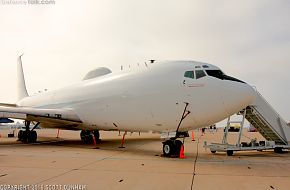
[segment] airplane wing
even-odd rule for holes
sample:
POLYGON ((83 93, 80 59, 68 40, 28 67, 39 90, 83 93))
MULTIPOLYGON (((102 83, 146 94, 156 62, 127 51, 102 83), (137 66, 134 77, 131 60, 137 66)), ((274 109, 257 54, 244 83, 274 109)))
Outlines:
POLYGON ((0 102, 0 106, 11 107, 17 107, 17 105, 15 104, 1 103, 0 102))
POLYGON ((1 104, 0 107, 0 118, 9 118, 20 119, 28 121, 33 121, 40 122, 42 127, 47 128, 57 128, 68 129, 73 130, 78 128, 76 127, 82 124, 82 122, 73 110, 69 109, 44 109, 40 108, 22 107, 18 107, 11 104, 11 105, 6 104, 1 104))

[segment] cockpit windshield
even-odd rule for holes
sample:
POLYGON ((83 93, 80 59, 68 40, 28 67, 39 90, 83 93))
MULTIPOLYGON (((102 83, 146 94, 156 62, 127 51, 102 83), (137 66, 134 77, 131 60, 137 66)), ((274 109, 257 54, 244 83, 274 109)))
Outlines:
POLYGON ((225 74, 220 70, 205 70, 208 75, 222 80, 229 80, 239 82, 244 83, 246 83, 242 81, 233 77, 229 76, 225 74))

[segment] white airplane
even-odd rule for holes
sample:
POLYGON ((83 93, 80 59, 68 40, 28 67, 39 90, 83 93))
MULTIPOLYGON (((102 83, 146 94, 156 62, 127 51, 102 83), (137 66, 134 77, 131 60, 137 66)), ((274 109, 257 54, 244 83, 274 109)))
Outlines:
MULTIPOLYGON (((99 130, 113 131, 146 132, 150 131, 160 133, 163 139, 163 152, 166 157, 179 152, 182 142, 176 139, 187 137, 190 130, 212 125, 245 108, 254 100, 255 92, 253 88, 244 82, 225 74, 217 67, 210 64, 192 61, 167 61, 151 63, 148 67, 134 71, 121 71, 113 74, 109 69, 102 68, 89 72, 84 80, 74 85, 57 90, 44 92, 38 95, 29 96, 26 89, 21 59, 21 55, 18 59, 18 94, 19 101, 15 104, 0 104, 0 117, 21 119, 26 121, 26 127, 32 122, 37 122, 36 127, 41 123, 41 128, 60 128, 70 130, 81 130, 81 140, 88 141, 92 130, 96 139, 99 139, 99 130)), ((27 127, 26 131, 20 131, 18 136, 21 141, 36 142, 37 135, 34 130, 27 127)))

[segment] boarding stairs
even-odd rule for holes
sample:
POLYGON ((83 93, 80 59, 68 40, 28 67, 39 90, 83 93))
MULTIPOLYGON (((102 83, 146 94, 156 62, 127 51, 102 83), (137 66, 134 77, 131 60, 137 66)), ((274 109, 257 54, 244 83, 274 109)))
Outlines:
POLYGON ((225 128, 224 136, 222 142, 223 143, 212 143, 208 145, 205 141, 204 148, 209 148, 212 153, 218 152, 226 152, 228 156, 232 156, 234 151, 241 151, 260 150, 258 151, 274 149, 274 151, 278 153, 282 152, 282 149, 290 149, 290 127, 280 116, 273 108, 262 96, 259 92, 256 92, 255 100, 251 104, 237 114, 243 116, 241 121, 231 121, 231 117, 228 118, 227 125, 225 128), (252 139, 250 144, 245 146, 241 140, 244 124, 245 118, 249 121, 266 140, 267 141, 261 141, 257 144, 256 139, 252 139), (233 144, 229 144, 227 140, 229 132, 228 130, 231 124, 232 123, 240 123, 240 130, 238 135, 238 139, 235 145, 233 144))
POLYGON ((273 108, 263 97, 259 92, 256 92, 256 97, 252 104, 248 106, 245 110, 246 112, 245 117, 257 130, 267 141, 274 141, 276 145, 290 145, 290 127, 280 116, 273 108))

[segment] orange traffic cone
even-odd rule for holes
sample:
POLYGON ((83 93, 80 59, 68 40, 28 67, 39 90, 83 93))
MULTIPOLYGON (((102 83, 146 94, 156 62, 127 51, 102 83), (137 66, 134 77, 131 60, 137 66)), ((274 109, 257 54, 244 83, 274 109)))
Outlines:
POLYGON ((58 128, 57 130, 57 134, 56 138, 59 138, 59 134, 60 130, 58 128))
POLYGON ((192 133, 192 141, 195 141, 194 132, 193 130, 192 133))
POLYGON ((93 132, 91 132, 92 137, 94 146, 93 149, 99 149, 99 147, 97 147, 97 141, 95 135, 94 136, 93 132))
POLYGON ((97 145, 95 136, 92 134, 94 146, 96 147, 96 145, 97 145))
POLYGON ((118 148, 125 148, 124 145, 125 136, 127 133, 128 132, 124 132, 122 140, 122 143, 120 147, 118 148))
POLYGON ((180 154, 179 158, 184 159, 185 158, 184 151, 184 145, 181 145, 180 154))

